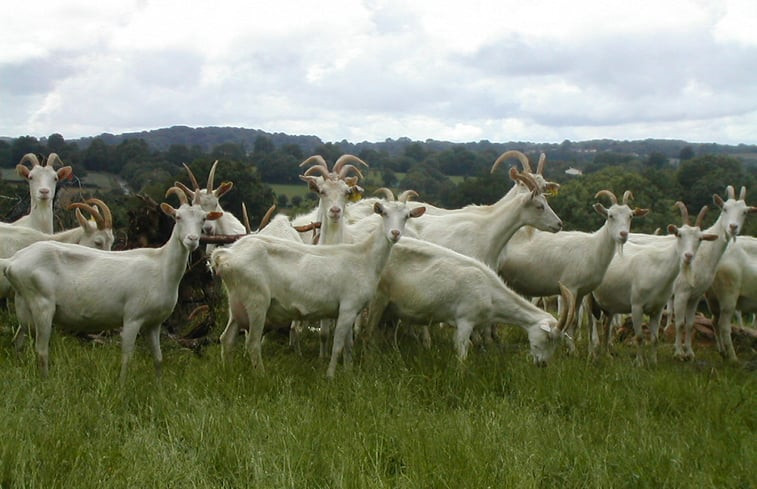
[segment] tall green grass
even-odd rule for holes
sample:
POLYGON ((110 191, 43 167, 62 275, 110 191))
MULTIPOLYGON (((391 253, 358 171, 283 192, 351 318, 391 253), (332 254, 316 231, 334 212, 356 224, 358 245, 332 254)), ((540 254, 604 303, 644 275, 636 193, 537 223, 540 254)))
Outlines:
MULTIPOLYGON (((750 488, 757 482, 757 386, 754 372, 742 365, 724 365, 710 349, 699 348, 697 362, 684 364, 672 360, 669 344, 663 347, 657 367, 632 367, 631 350, 621 345, 615 358, 592 362, 560 353, 546 370, 532 366, 520 331, 505 335, 505 345, 472 352, 464 366, 457 365, 448 336, 438 334, 430 351, 406 337, 397 350, 386 343, 358 350, 352 372, 340 368, 334 381, 325 380, 325 362, 317 359, 317 339, 306 338, 302 357, 290 351, 282 338, 269 338, 264 345, 265 375, 254 375, 240 345, 230 364, 222 366, 218 344, 211 345, 198 355, 164 336, 164 377, 156 380, 147 350, 141 339, 124 388, 118 386, 119 339, 97 344, 54 332, 51 348, 51 373, 46 380, 38 376, 31 346, 18 354, 10 347, 10 331, 0 332, 0 420, 0 488, 100 487, 413 488, 687 487, 750 488)), ((742 356, 755 360, 754 352, 742 352, 742 356)))

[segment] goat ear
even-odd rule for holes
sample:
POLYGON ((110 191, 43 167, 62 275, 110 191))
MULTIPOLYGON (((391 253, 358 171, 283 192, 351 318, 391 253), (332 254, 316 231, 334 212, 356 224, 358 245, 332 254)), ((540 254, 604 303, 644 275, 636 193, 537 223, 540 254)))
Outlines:
POLYGON ((636 217, 642 217, 647 215, 650 211, 649 209, 643 208, 635 208, 633 211, 633 216, 636 217))
POLYGON ((175 217, 176 211, 172 206, 166 203, 161 203, 160 206, 161 210, 167 215, 172 216, 170 217, 175 217))
POLYGON ((225 181, 219 185, 219 187, 214 190, 213 189, 213 194, 218 198, 222 197, 224 195, 229 191, 231 190, 233 186, 233 182, 227 181, 225 181))
POLYGON ((718 207, 722 208, 724 204, 724 202, 722 198, 717 194, 713 194, 713 201, 718 207))
POLYGON ((220 218, 223 214, 223 212, 219 211, 212 211, 207 214, 207 215, 205 219, 208 220, 215 220, 220 218))
POLYGON ((73 174, 73 171, 71 166, 66 166, 61 168, 57 171, 57 175, 59 180, 66 180, 72 178, 73 174))
POLYGON ((718 239, 720 237, 716 234, 703 234, 701 238, 702 240, 707 241, 714 241, 718 239))
POLYGON ((303 175, 299 176, 301 180, 308 183, 309 190, 319 193, 319 190, 315 177, 303 175))
POLYGON ((383 206, 380 202, 375 202, 374 205, 374 213, 381 215, 385 215, 385 210, 383 206))
POLYGON ((750 206, 747 210, 748 213, 757 213, 757 207, 753 206, 750 206))
POLYGON ((353 185, 349 187, 348 194, 348 200, 351 202, 356 202, 362 199, 363 194, 364 190, 363 188, 357 185, 353 185))
POLYGON ((26 179, 28 179, 30 171, 29 168, 24 165, 20 164, 16 166, 17 171, 20 176, 26 179))
POLYGON ((677 226, 673 225, 674 224, 669 224, 667 228, 669 234, 676 235, 674 236, 679 236, 679 232, 677 226))
POLYGON ((426 211, 426 207, 421 206, 413 209, 409 212, 409 216, 412 218, 416 218, 422 216, 426 211))
POLYGON ((608 212, 606 208, 600 203, 595 203, 593 206, 594 210, 600 215, 605 218, 607 218, 608 212))

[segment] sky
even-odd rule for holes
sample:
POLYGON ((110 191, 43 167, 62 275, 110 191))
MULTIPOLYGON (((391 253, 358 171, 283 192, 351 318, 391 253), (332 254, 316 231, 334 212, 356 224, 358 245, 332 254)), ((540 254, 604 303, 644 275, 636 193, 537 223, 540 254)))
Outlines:
POLYGON ((549 1, 535 0, 362 0, 277 1, 259 0, 172 1, 168 0, 26 0, 0 11, 0 137, 45 136, 58 132, 67 140, 106 132, 116 134, 180 125, 195 127, 230 126, 320 137, 325 142, 371 142, 408 137, 414 140, 563 142, 606 138, 624 140, 656 138, 727 144, 757 144, 757 0, 640 0, 598 0, 549 1))

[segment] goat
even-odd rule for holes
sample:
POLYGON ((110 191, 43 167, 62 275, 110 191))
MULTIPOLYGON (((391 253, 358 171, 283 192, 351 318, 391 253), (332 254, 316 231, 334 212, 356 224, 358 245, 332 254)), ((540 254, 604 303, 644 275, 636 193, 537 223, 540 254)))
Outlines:
POLYGON ((337 318, 331 357, 326 375, 331 379, 335 374, 338 357, 343 353, 345 366, 351 366, 352 326, 356 317, 368 303, 375 293, 381 272, 388 258, 393 245, 401 238, 407 219, 422 215, 425 208, 407 209, 403 202, 388 202, 374 204, 374 210, 382 219, 372 232, 358 243, 312 246, 268 236, 254 235, 243 238, 227 249, 215 249, 210 259, 210 266, 222 280, 227 291, 230 319, 221 337, 222 357, 226 357, 231 351, 239 326, 246 326, 249 331, 246 341, 246 348, 251 357, 253 368, 264 371, 261 353, 261 338, 265 320, 276 321, 337 318))
POLYGON ((731 319, 737 311, 741 313, 757 312, 757 239, 751 236, 742 236, 736 241, 729 245, 721 258, 711 285, 705 296, 712 315, 718 349, 722 356, 729 361, 737 361, 737 356, 734 349, 731 337, 731 319))
POLYGON ((604 347, 607 351, 610 334, 610 325, 613 315, 631 313, 637 347, 636 361, 639 365, 643 364, 642 343, 643 345, 642 320, 643 314, 648 314, 652 348, 650 359, 651 363, 656 363, 656 351, 660 319, 668 298, 671 297, 674 283, 680 272, 685 276, 691 272, 691 264, 702 241, 711 241, 717 239, 717 235, 701 232, 701 226, 708 207, 703 207, 698 215, 694 226, 690 225, 688 211, 683 203, 679 201, 674 204, 680 209, 683 223, 681 228, 671 224, 667 227, 670 235, 676 237, 672 241, 667 239, 657 243, 638 244, 630 241, 624 245, 623 254, 616 254, 611 261, 601 282, 588 297, 592 297, 601 310, 605 313, 604 324, 604 347))
POLYGON ((57 153, 50 153, 46 161, 42 164, 34 153, 27 153, 22 158, 16 168, 19 175, 29 183, 30 195, 30 210, 28 214, 13 222, 13 225, 32 228, 47 234, 53 234, 53 205, 57 182, 71 177, 73 169, 69 166, 64 166, 56 171, 53 167, 56 162, 63 163, 57 153), (32 164, 31 169, 23 164, 28 161, 32 164))
MULTIPOLYGON (((562 329, 574 313, 574 309, 565 308, 559 322, 550 314, 537 307, 507 287, 492 269, 477 260, 443 247, 424 241, 406 237, 395 245, 381 276, 376 294, 370 304, 368 318, 365 327, 367 337, 372 333, 385 310, 389 310, 401 319, 417 322, 443 322, 457 327, 454 342, 460 362, 466 359, 472 331, 477 327, 486 327, 497 322, 519 325, 527 332, 534 362, 541 366, 546 365, 562 336, 562 329)), ((561 293, 568 304, 574 304, 568 288, 561 287, 561 293)))
MULTIPOLYGON (((187 164, 183 164, 188 173, 193 190, 179 181, 174 184, 187 194, 194 205, 198 205, 206 212, 221 212, 221 217, 214 220, 206 220, 202 230, 204 235, 237 235, 246 234, 247 230, 244 224, 230 212, 224 212, 220 204, 220 198, 233 188, 233 182, 227 181, 221 183, 218 187, 214 189, 214 178, 218 160, 215 160, 209 172, 206 188, 201 189, 195 176, 187 164)), ((206 254, 210 254, 216 246, 215 244, 206 244, 206 254)))
MULTIPOLYGON (((702 245, 693 263, 691 276, 685 281, 682 276, 677 279, 674 288, 673 308, 675 319, 675 330, 674 357, 683 360, 691 360, 695 357, 691 345, 696 308, 701 298, 712 285, 722 258, 731 241, 736 241, 736 237, 740 232, 747 214, 757 212, 757 207, 749 206, 745 203, 746 188, 742 187, 737 200, 734 189, 730 184, 726 189, 727 200, 725 201, 717 194, 713 194, 713 201, 721 210, 719 217, 705 232, 718 235, 718 239, 702 245)), ((730 352, 725 353, 730 356, 730 352)))
MULTIPOLYGON (((500 254, 496 269, 505 282, 520 293, 529 296, 547 296, 559 294, 561 283, 570 290, 574 301, 573 308, 577 309, 584 296, 600 284, 607 268, 615 253, 616 247, 620 249, 627 239, 632 218, 647 215, 649 209, 631 208, 626 203, 633 196, 629 190, 624 193, 622 204, 618 203, 616 196, 608 190, 600 190, 594 197, 606 196, 612 203, 609 209, 597 202, 592 208, 606 220, 599 230, 592 233, 565 230, 555 234, 534 230, 528 233, 520 233, 510 240, 506 249, 500 254)), ((575 321, 565 326, 569 337, 573 336, 575 321)), ((576 351, 573 342, 570 338, 567 343, 571 351, 576 351)))
MULTIPOLYGON (((318 237, 313 241, 317 244, 338 244, 344 242, 346 206, 347 202, 359 200, 362 195, 363 189, 357 185, 358 179, 363 177, 358 167, 352 164, 361 165, 368 169, 368 164, 361 159, 351 154, 344 154, 338 158, 330 171, 324 158, 320 155, 314 155, 301 162, 299 166, 303 167, 313 164, 299 177, 308 184, 309 188, 319 196, 318 206, 308 214, 296 217, 293 221, 293 225, 300 225, 320 221, 321 225, 318 237), (355 176, 349 176, 353 171, 355 176)), ((320 339, 319 358, 325 358, 328 354, 328 344, 332 320, 326 319, 320 321, 319 335, 320 339)), ((291 326, 291 342, 296 348, 299 344, 299 331, 303 328, 299 321, 295 321, 291 326)), ((307 240, 304 232, 301 236, 303 241, 307 240)))
POLYGON ((363 189, 357 185, 358 179, 364 177, 357 166, 350 164, 353 162, 368 168, 368 164, 356 156, 349 154, 345 154, 338 158, 331 171, 322 155, 312 155, 300 164, 300 168, 314 163, 300 178, 308 184, 309 188, 319 196, 319 203, 317 207, 307 214, 293 218, 293 224, 299 225, 317 222, 321 223, 319 243, 324 244, 337 244, 343 242, 344 215, 347 203, 356 201, 360 199, 363 189), (354 172, 356 176, 349 176, 350 172, 354 172))
MULTIPOLYGON (((500 251, 518 229, 527 224, 546 231, 557 232, 562 228, 562 222, 549 205, 537 182, 530 173, 521 172, 511 167, 509 175, 518 188, 522 184, 528 191, 510 192, 492 205, 471 206, 449 211, 442 215, 428 215, 412 223, 409 228, 419 238, 448 248, 481 261, 489 267, 495 268, 500 251)), ((494 170, 502 160, 496 160, 494 170)))
POLYGON ((219 212, 206 212, 196 205, 190 205, 185 194, 178 187, 170 187, 165 195, 176 194, 182 204, 177 210, 165 202, 161 204, 162 211, 175 220, 173 231, 167 242, 160 248, 144 248, 122 251, 105 251, 64 243, 41 241, 22 249, 9 259, 0 259, 0 269, 14 288, 16 295, 16 313, 22 324, 32 325, 36 331, 36 348, 40 369, 44 377, 48 374, 48 351, 52 325, 76 332, 94 332, 122 327, 121 383, 125 382, 127 366, 133 353, 136 336, 143 327, 147 330, 147 341, 152 353, 157 374, 161 374, 162 358, 159 341, 160 325, 172 313, 177 301, 179 284, 191 252, 197 249, 203 222, 221 217, 219 212))
MULTIPOLYGON (((114 241, 111 212, 105 203, 98 199, 92 198, 83 203, 71 203, 67 209, 76 209, 75 216, 80 226, 53 234, 47 234, 31 228, 21 227, 10 224, 0 223, 0 234, 3 238, 0 242, 0 258, 7 258, 11 256, 17 251, 35 242, 47 240, 77 244, 88 247, 106 250, 110 250, 114 241), (88 220, 82 215, 81 210, 88 212, 93 218, 94 222, 88 220), (102 209, 102 215, 98 209, 102 209)), ((0 274, 0 298, 8 297, 11 290, 10 285, 4 277, 0 274)))

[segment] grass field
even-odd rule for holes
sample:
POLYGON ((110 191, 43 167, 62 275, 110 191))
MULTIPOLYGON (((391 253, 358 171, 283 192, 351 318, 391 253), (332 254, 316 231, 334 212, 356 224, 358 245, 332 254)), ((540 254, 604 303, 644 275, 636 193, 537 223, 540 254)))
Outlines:
POLYGON ((221 364, 218 344, 211 344, 199 356, 164 336, 164 377, 157 382, 146 347, 140 339, 125 388, 118 388, 118 338, 98 344, 53 333, 50 378, 39 379, 31 346, 17 355, 10 346, 10 331, 5 326, 0 334, 1 403, 0 484, 2 488, 70 487, 317 488, 608 488, 671 487, 752 488, 757 482, 757 384, 754 371, 755 352, 746 352, 747 365, 724 365, 711 349, 699 347, 697 362, 683 364, 672 360, 670 344, 663 347, 660 364, 653 368, 633 368, 629 349, 619 345, 617 357, 590 363, 584 358, 560 354, 546 370, 532 367, 521 331, 508 329, 504 344, 470 356, 464 368, 457 365, 448 337, 437 334, 432 350, 424 350, 408 337, 397 350, 385 344, 358 350, 355 367, 349 373, 340 368, 334 381, 325 380, 325 362, 317 359, 317 339, 307 337, 302 357, 291 352, 282 338, 269 339, 264 346, 267 375, 252 375, 248 360, 239 352, 226 367, 221 364))

